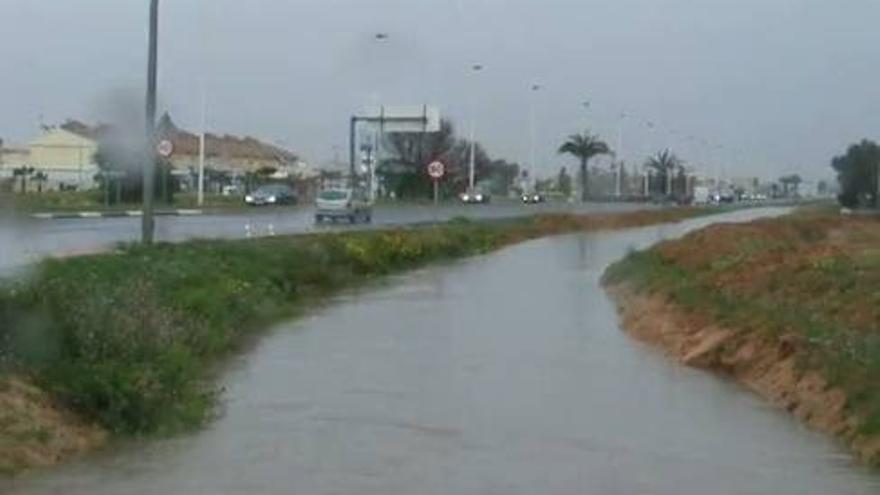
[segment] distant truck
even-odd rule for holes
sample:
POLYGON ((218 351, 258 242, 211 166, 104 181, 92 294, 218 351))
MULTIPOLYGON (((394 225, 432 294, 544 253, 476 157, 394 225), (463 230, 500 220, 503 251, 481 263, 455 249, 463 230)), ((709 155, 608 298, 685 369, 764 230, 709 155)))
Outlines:
POLYGON ((694 188, 693 195, 693 204, 709 204, 712 200, 712 195, 710 189, 707 187, 702 186, 698 186, 694 188))

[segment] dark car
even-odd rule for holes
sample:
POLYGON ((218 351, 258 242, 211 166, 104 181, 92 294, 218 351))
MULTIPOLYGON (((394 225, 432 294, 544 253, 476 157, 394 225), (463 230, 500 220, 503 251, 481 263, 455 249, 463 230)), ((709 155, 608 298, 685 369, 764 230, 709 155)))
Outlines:
POLYGON ((252 206, 279 205, 285 205, 296 204, 297 200, 295 195, 291 189, 285 185, 276 184, 263 186, 244 197, 245 203, 252 206))
POLYGON ((524 204, 533 204, 544 203, 546 200, 545 196, 541 193, 534 192, 532 193, 524 193, 521 198, 524 204))
POLYGON ((472 191, 467 191, 461 194, 460 198, 463 203, 470 204, 485 204, 489 203, 491 199, 491 195, 487 192, 478 190, 472 191))

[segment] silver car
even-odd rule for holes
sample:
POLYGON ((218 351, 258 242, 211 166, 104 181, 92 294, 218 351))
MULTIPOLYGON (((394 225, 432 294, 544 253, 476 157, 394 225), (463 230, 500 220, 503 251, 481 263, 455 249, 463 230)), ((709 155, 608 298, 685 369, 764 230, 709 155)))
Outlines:
POLYGON ((316 204, 315 222, 320 223, 326 220, 335 221, 342 218, 353 224, 359 221, 369 223, 372 219, 372 203, 364 190, 356 189, 328 189, 319 193, 316 204))

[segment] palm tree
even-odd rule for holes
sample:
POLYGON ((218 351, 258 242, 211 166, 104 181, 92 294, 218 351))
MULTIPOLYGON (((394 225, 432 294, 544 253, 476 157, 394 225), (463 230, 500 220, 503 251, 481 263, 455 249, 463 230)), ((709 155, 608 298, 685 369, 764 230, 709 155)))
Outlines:
POLYGON ((683 162, 673 153, 669 149, 659 152, 647 160, 646 166, 655 170, 662 179, 666 185, 666 195, 671 196, 672 175, 675 171, 683 166, 683 162))
POLYGON ((26 165, 13 169, 12 174, 14 178, 19 177, 21 178, 21 193, 24 194, 27 188, 27 177, 33 174, 36 170, 32 167, 26 165))
POLYGON ((570 154, 580 160, 581 183, 581 200, 586 201, 589 194, 588 187, 589 183, 588 170, 588 161, 595 156, 611 153, 609 146, 596 135, 590 134, 588 130, 582 134, 574 134, 569 136, 566 142, 561 145, 558 151, 559 154, 570 154))
POLYGON ((40 171, 33 175, 32 180, 34 182, 37 184, 37 192, 42 194, 44 185, 48 180, 48 174, 44 172, 40 171))

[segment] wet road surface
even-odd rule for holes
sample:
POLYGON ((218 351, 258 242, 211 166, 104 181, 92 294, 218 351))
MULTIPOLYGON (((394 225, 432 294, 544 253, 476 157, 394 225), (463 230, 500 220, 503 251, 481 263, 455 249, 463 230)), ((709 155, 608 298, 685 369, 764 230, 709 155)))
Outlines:
MULTIPOLYGON (((672 494, 875 495, 880 492, 880 476, 853 466, 847 454, 831 440, 808 431, 732 383, 706 373, 676 365, 657 352, 628 338, 619 328, 615 310, 597 282, 605 266, 630 250, 717 220, 703 218, 678 225, 542 239, 485 256, 402 275, 342 296, 298 320, 278 326, 250 352, 234 360, 224 377, 226 413, 204 431, 180 438, 123 445, 48 472, 33 474, 0 488, 3 494, 415 494, 672 494)), ((730 220, 771 213, 751 211, 725 215, 730 220)))
MULTIPOLYGON (((135 242, 141 238, 141 218, 129 218, 63 219, 49 220, 19 219, 0 219, 0 276, 13 272, 15 268, 28 264, 48 255, 74 255, 105 249, 121 242, 135 242)), ((243 238, 353 228, 349 226, 315 225, 313 208, 255 208, 246 212, 200 216, 156 217, 156 237, 158 241, 175 242, 200 238, 243 238)), ((515 203, 500 203, 487 205, 448 204, 436 209, 428 205, 380 206, 375 209, 373 228, 436 221, 445 221, 457 216, 486 219, 520 216, 541 212, 569 211, 582 213, 595 212, 629 211, 655 207, 637 203, 545 204, 528 206, 515 203)), ((361 224, 355 228, 367 228, 361 224)))

